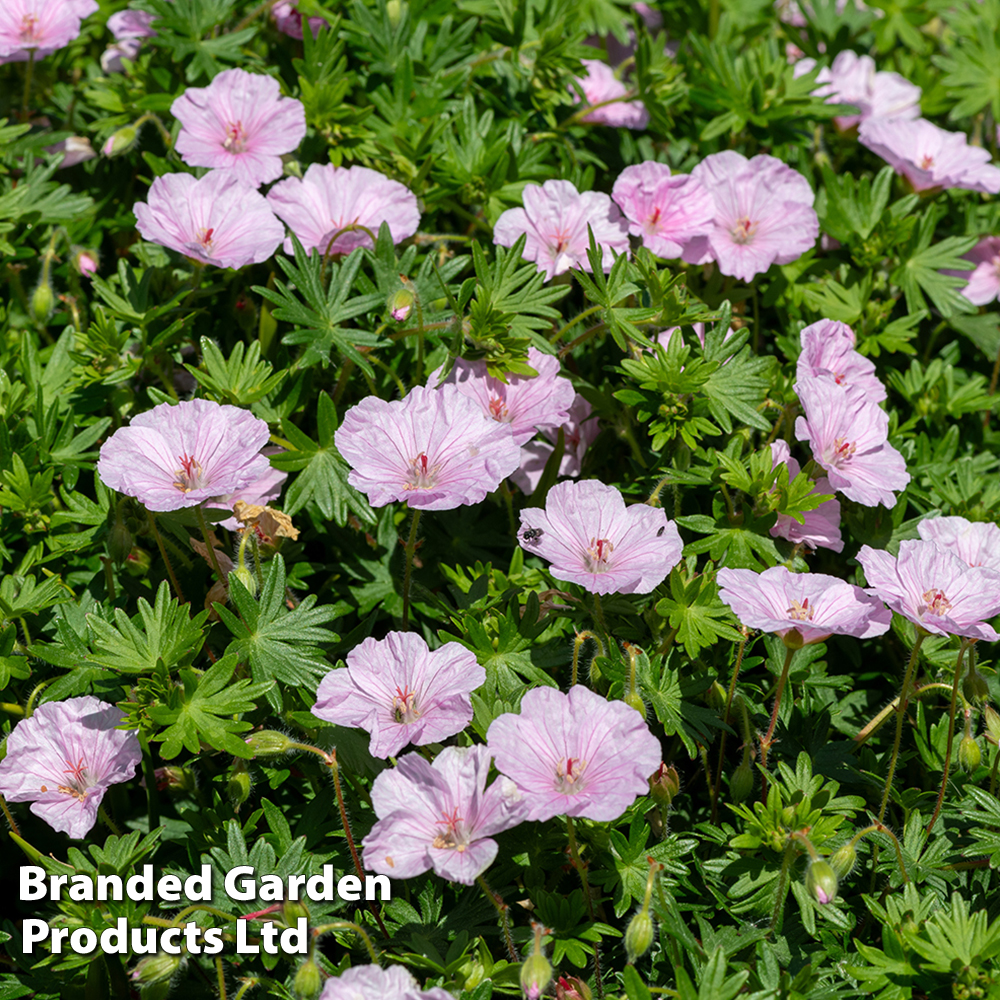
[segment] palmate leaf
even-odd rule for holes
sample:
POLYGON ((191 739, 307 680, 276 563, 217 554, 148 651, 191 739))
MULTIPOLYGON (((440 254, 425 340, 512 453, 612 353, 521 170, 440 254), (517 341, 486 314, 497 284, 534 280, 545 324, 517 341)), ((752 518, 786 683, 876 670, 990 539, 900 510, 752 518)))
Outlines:
POLYGON ((138 614, 130 618, 122 608, 114 608, 114 624, 95 613, 87 615, 88 629, 92 637, 89 662, 128 673, 141 673, 153 670, 161 659, 168 670, 190 663, 203 645, 205 634, 203 626, 209 614, 206 610, 191 618, 187 605, 182 606, 170 595, 168 583, 164 581, 160 585, 153 607, 143 597, 138 600, 138 614))
POLYGON ((252 728, 251 724, 231 717, 256 709, 256 698, 273 686, 273 681, 254 683, 244 678, 232 682, 232 675, 239 662, 238 656, 226 654, 201 676, 193 669, 180 670, 182 685, 172 689, 167 703, 150 707, 148 711, 153 722, 168 727, 152 739, 163 742, 160 754, 165 758, 175 758, 183 748, 194 754, 200 753, 202 743, 245 759, 253 758, 253 753, 243 740, 234 735, 252 728))
POLYGON ((318 405, 318 444, 289 421, 282 421, 282 432, 294 449, 272 458, 274 468, 300 472, 285 494, 285 512, 293 515, 311 501, 315 501, 324 515, 343 527, 350 513, 354 513, 363 523, 374 524, 376 518, 365 497, 347 482, 348 466, 336 449, 334 435, 339 422, 334 404, 327 393, 320 393, 318 405))
POLYGON ((294 289, 277 279, 274 290, 256 285, 253 290, 278 307, 273 310, 274 318, 294 323, 294 329, 283 337, 282 342, 289 345, 306 344, 306 348, 298 363, 298 367, 308 367, 318 363, 329 364, 334 349, 370 374, 373 367, 358 347, 375 347, 379 338, 372 332, 343 326, 348 320, 384 305, 382 295, 375 293, 348 297, 364 257, 363 251, 357 250, 340 263, 328 261, 324 275, 323 256, 318 251, 308 255, 293 233, 295 256, 294 263, 281 254, 277 259, 294 289))
POLYGON ((241 341, 234 346, 229 358, 225 358, 218 346, 209 338, 201 337, 201 346, 204 371, 190 365, 184 365, 204 387, 221 402, 237 405, 247 405, 257 402, 281 385, 289 371, 284 369, 275 373, 270 363, 260 358, 260 343, 256 339, 250 343, 249 348, 241 341))
POLYGON ((225 653, 249 664, 255 680, 261 683, 273 708, 282 711, 281 691, 274 681, 314 691, 319 677, 330 668, 323 652, 315 643, 338 641, 338 634, 320 626, 346 613, 349 608, 343 604, 314 607, 317 597, 310 594, 291 612, 285 605, 286 574, 283 559, 278 554, 271 563, 258 602, 234 575, 230 577, 230 596, 239 613, 239 617, 222 604, 214 605, 221 619, 234 637, 225 653))

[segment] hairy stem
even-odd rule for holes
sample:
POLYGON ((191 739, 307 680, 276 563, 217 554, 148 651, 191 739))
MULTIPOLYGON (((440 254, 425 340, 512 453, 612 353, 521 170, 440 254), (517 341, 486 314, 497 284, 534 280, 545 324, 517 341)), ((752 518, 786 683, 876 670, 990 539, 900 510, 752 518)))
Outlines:
MULTIPOLYGON (((592 923, 596 920, 590 888, 585 864, 581 860, 572 817, 566 815, 568 844, 573 864, 579 874, 583 890, 584 898, 589 918, 592 923)), ((599 945, 595 941, 594 954, 595 983, 599 999, 604 997, 604 988, 601 970, 599 945)))
POLYGON ((499 915, 509 959, 513 963, 518 963, 518 957, 511 933, 508 915, 508 907, 500 895, 492 890, 483 876, 478 875, 476 881, 488 899, 497 911, 499 915))
POLYGON ((408 540, 405 547, 405 562, 403 584, 403 594, 402 627, 403 631, 407 631, 409 626, 410 600, 412 565, 416 547, 418 528, 421 516, 421 509, 415 509, 413 515, 408 540))
POLYGON ((177 600, 182 605, 187 603, 182 592, 162 539, 156 526, 155 515, 153 512, 149 512, 149 521, 151 530, 163 560, 177 600))
POLYGON ((761 755, 762 765, 766 770, 768 754, 773 741, 773 736, 777 723, 782 696, 788 677, 791 662, 795 652, 793 648, 787 647, 782 671, 775 690, 774 703, 767 732, 761 743, 761 755))

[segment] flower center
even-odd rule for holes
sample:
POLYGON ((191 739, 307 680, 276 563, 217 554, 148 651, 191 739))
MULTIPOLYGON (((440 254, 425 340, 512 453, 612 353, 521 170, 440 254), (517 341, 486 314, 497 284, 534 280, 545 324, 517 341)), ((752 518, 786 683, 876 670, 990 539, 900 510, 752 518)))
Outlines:
POLYGON ((930 589, 921 596, 925 606, 920 611, 921 614, 929 612, 935 615, 944 615, 952 608, 952 604, 947 598, 943 591, 939 589, 930 589))
MULTIPOLYGON (((72 797, 82 802, 86 798, 87 792, 92 784, 88 781, 86 764, 82 756, 75 765, 71 760, 64 761, 69 767, 62 772, 71 776, 67 784, 60 784, 56 786, 56 790, 72 797)), ((39 787, 41 792, 48 792, 48 786, 44 784, 39 787)))
POLYGON ((614 545, 608 538, 595 539, 591 538, 589 547, 584 555, 584 561, 588 572, 597 573, 604 572, 607 568, 614 545))
POLYGON ((415 705, 416 691, 410 692, 406 685, 402 690, 397 686, 396 693, 393 699, 393 719, 398 723, 407 725, 415 721, 422 715, 415 705))
POLYGON ((489 415, 495 420, 501 422, 509 421, 509 410, 507 405, 505 399, 496 394, 491 391, 488 407, 489 415))
POLYGON ((924 170, 930 169, 934 164, 934 157, 929 154, 925 154, 920 161, 920 168, 924 170))
POLYGON ((834 446, 829 460, 833 465, 838 465, 845 461, 855 454, 857 447, 856 443, 847 441, 844 437, 837 437, 834 442, 834 446))
POLYGON ((233 153, 240 153, 244 151, 247 138, 247 134, 241 122, 235 122, 237 123, 229 122, 226 131, 226 137, 223 143, 223 148, 233 153))
POLYGON ((432 846, 439 849, 455 849, 459 853, 464 853, 467 848, 467 838, 458 826, 462 821, 456 806, 451 813, 442 811, 443 820, 436 821, 436 825, 442 825, 446 828, 433 839, 432 846))
POLYGON ((211 250, 213 241, 214 227, 202 230, 198 238, 199 243, 205 250, 211 250))
POLYGON ((814 607, 810 607, 809 598, 805 597, 801 603, 797 600, 793 599, 790 606, 785 613, 792 619, 799 621, 805 621, 812 620, 814 615, 814 607))
POLYGON ((734 242, 741 245, 748 243, 756 230, 758 224, 751 221, 746 215, 738 220, 731 231, 734 242))
POLYGON ((181 467, 175 470, 176 479, 173 484, 176 488, 185 493, 205 487, 208 483, 202 465, 193 457, 185 454, 177 458, 181 467))
POLYGON ((409 477, 403 488, 409 490, 433 488, 440 465, 430 465, 426 454, 422 452, 410 462, 409 477))
POLYGON ((39 28, 39 18, 34 14, 30 13, 23 15, 19 34, 24 47, 36 47, 42 40, 42 32, 39 28))
POLYGON ((563 762, 558 763, 556 771, 556 789, 564 794, 570 795, 577 794, 583 790, 583 784, 581 780, 587 766, 587 761, 576 758, 568 758, 563 762))

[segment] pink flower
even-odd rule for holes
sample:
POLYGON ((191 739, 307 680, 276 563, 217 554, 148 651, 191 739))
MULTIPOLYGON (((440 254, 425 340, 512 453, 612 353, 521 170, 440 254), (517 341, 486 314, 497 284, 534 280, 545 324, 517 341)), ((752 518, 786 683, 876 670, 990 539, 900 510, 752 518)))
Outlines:
POLYGON ((235 68, 220 72, 206 88, 189 88, 171 105, 171 112, 183 125, 176 141, 176 150, 188 165, 225 169, 252 188, 280 177, 283 171, 281 155, 295 150, 306 134, 305 108, 299 100, 281 96, 279 82, 272 77, 235 68))
POLYGON ((377 758, 395 757, 406 744, 422 745, 441 741, 462 731, 474 716, 469 695, 486 681, 486 673, 472 652, 457 643, 448 643, 432 651, 417 633, 389 632, 383 640, 368 638, 347 655, 347 668, 333 670, 325 675, 319 686, 313 714, 337 725, 364 729, 371 734, 370 753, 377 758))
POLYGON ((894 611, 930 633, 996 641, 1000 635, 982 620, 1000 613, 1000 588, 996 572, 980 567, 971 567, 960 558, 932 541, 905 540, 900 543, 898 557, 894 558, 887 552, 864 545, 856 556, 864 570, 870 593, 875 594, 894 611))
POLYGON ((527 807, 513 782, 501 776, 486 790, 491 754, 484 745, 463 748, 449 747, 439 752, 432 764, 415 752, 401 756, 396 767, 379 773, 371 789, 372 804, 378 820, 363 842, 365 868, 395 878, 412 878, 432 868, 440 877, 470 886, 495 859, 499 845, 491 837, 524 821, 527 807))
POLYGON ((69 6, 78 17, 82 20, 99 9, 99 5, 97 0, 63 0, 69 6))
POLYGON ((94 151, 89 139, 85 137, 71 136, 51 146, 45 147, 45 151, 52 154, 64 154, 63 161, 59 164, 60 169, 70 167, 93 158, 97 155, 94 151))
MULTIPOLYGON (((141 39, 133 38, 131 39, 123 39, 107 47, 100 57, 101 70, 106 74, 117 73, 125 73, 124 59, 134 63, 142 46, 141 39)), ((105 155, 111 154, 105 150, 105 155)))
POLYGON ((894 490, 904 489, 910 479, 903 456, 887 442, 888 415, 861 390, 853 386, 838 386, 831 377, 805 378, 794 385, 806 416, 797 418, 795 427, 796 439, 810 442, 814 460, 826 470, 831 486, 853 500, 867 506, 883 504, 890 508, 895 502, 894 490))
MULTIPOLYGON (((242 501, 250 505, 265 506, 279 497, 283 485, 287 478, 288 473, 275 468, 268 463, 260 478, 234 493, 218 497, 206 506, 227 508, 231 510, 237 501, 242 501)), ((216 523, 220 527, 230 531, 237 531, 242 527, 235 516, 216 523)), ((261 449, 260 455, 265 458, 284 453, 286 449, 276 446, 269 446, 261 449)))
POLYGON ((107 28, 118 41, 129 39, 140 39, 158 36, 157 32, 150 26, 157 19, 157 15, 137 10, 127 9, 110 14, 107 23, 107 28))
POLYGON ((570 380, 560 377, 560 364, 555 356, 544 354, 533 346, 528 349, 528 364, 539 373, 534 377, 509 375, 506 383, 488 375, 486 362, 457 359, 443 383, 438 382, 440 369, 431 374, 427 384, 435 386, 454 384, 462 394, 476 401, 487 418, 510 425, 515 444, 523 445, 533 437, 538 429, 561 425, 568 417, 568 409, 576 396, 570 380))
POLYGON ((1000 528, 993 522, 971 522, 960 516, 926 518, 917 525, 921 540, 928 541, 949 552, 971 567, 980 567, 1000 573, 1000 528))
POLYGON ((318 1000, 417 1000, 454 1000, 453 995, 441 988, 420 990, 419 985, 412 975, 400 965, 392 965, 384 969, 376 965, 366 965, 349 968, 336 977, 327 979, 318 1000))
MULTIPOLYGON (((357 166, 346 168, 325 164, 312 164, 302 178, 289 178, 275 185, 268 194, 268 201, 275 212, 299 239, 307 251, 316 248, 322 253, 348 254, 358 247, 373 247, 372 234, 377 235, 381 222, 387 222, 395 244, 413 235, 419 226, 420 214, 416 197, 404 185, 368 168, 357 166), (354 224, 365 229, 349 229, 354 224)), ((283 245, 287 254, 294 251, 290 237, 283 245)))
POLYGON ((31 802, 31 811, 55 829, 75 839, 83 838, 95 824, 102 799, 109 786, 131 779, 142 757, 136 733, 115 728, 122 722, 124 712, 89 695, 40 705, 30 717, 20 720, 7 739, 5 760, 0 761, 0 791, 10 802, 31 802))
POLYGON ((524 207, 507 210, 498 219, 494 228, 494 244, 511 247, 521 234, 528 234, 523 257, 536 263, 549 279, 574 267, 587 271, 591 270, 587 252, 589 245, 588 225, 592 230, 597 244, 602 248, 602 268, 609 272, 614 258, 613 251, 627 254, 629 247, 627 223, 608 195, 597 192, 580 193, 569 181, 549 180, 542 185, 526 184, 522 196, 524 207))
MULTIPOLYGON (((875 64, 871 57, 845 49, 837 55, 829 69, 823 67, 817 76, 818 88, 813 91, 813 95, 825 97, 827 103, 853 105, 859 108, 860 114, 834 117, 834 121, 838 129, 845 131, 870 118, 893 119, 916 119, 920 112, 921 89, 895 72, 877 72, 875 64)), ((812 60, 804 60, 796 66, 796 77, 812 69, 812 60)))
MULTIPOLYGON (((800 523, 789 515, 779 515, 775 524, 770 530, 771 536, 783 538, 797 545, 802 545, 810 549, 827 548, 839 553, 844 547, 840 529, 841 509, 839 501, 835 498, 824 502, 816 508, 803 514, 804 522, 800 523)), ((788 468, 789 482, 793 481, 801 471, 799 463, 791 457, 788 445, 782 439, 770 444, 773 467, 784 463, 788 468)), ((834 490, 826 476, 816 479, 812 494, 832 494, 834 490)))
POLYGON ((244 409, 200 399, 175 404, 164 403, 133 417, 129 425, 118 429, 101 447, 97 468, 101 480, 108 487, 137 498, 151 511, 167 511, 196 506, 213 497, 238 492, 261 478, 268 470, 268 460, 259 452, 270 436, 267 424, 244 409))
POLYGON ((669 166, 653 161, 646 161, 637 165, 626 167, 615 181, 611 195, 630 223, 629 230, 631 234, 642 238, 644 246, 659 257, 667 259, 679 258, 683 251, 683 244, 697 237, 706 237, 712 231, 716 204, 701 184, 686 175, 671 175, 669 166))
POLYGON ((813 208, 814 194, 803 176, 772 156, 759 155, 749 160, 734 151, 724 151, 709 156, 694 168, 690 177, 707 189, 715 204, 714 225, 708 236, 694 238, 685 245, 683 259, 691 263, 717 262, 721 273, 749 281, 757 274, 766 272, 772 264, 788 264, 814 246, 819 233, 818 218, 813 208))
POLYGON ((387 402, 370 395, 348 411, 335 434, 335 445, 352 468, 347 482, 367 495, 370 503, 378 508, 392 501, 405 501, 413 508, 441 510, 479 502, 519 465, 519 450, 513 440, 510 425, 487 418, 478 404, 451 385, 439 389, 417 386, 403 400, 387 402))
POLYGON ((867 638, 884 634, 891 626, 891 613, 876 599, 858 587, 832 576, 812 573, 792 573, 784 566, 776 566, 759 573, 746 569, 720 569, 717 576, 720 599, 730 606, 743 625, 777 634, 792 648, 823 641, 833 634, 867 638))
POLYGON ((801 352, 798 359, 796 372, 797 380, 819 377, 832 378, 838 385, 857 386, 871 402, 878 403, 885 400, 887 394, 884 386, 876 375, 874 363, 854 349, 856 338, 852 329, 844 323, 827 319, 823 319, 804 328, 800 334, 801 352))
POLYGON ((859 141, 884 159, 900 174, 906 177, 916 192, 940 187, 969 189, 990 194, 1000 193, 1000 170, 991 164, 988 150, 969 145, 965 134, 946 131, 923 119, 909 121, 902 119, 887 120, 872 118, 862 122, 859 131, 859 141))
MULTIPOLYGON (((299 40, 303 40, 303 20, 302 15, 296 8, 296 0, 281 0, 272 7, 272 15, 278 29, 286 35, 299 40)), ((311 33, 315 37, 321 28, 325 26, 327 22, 322 18, 316 17, 310 17, 308 21, 311 33)))
POLYGON ((635 129, 644 129, 649 123, 649 114, 641 101, 626 101, 620 100, 629 93, 629 88, 615 76, 614 70, 605 63, 598 60, 582 59, 581 62, 587 71, 586 77, 576 77, 575 81, 582 90, 588 105, 597 107, 579 119, 583 122, 635 129))
POLYGON ((960 289, 960 293, 975 305, 980 306, 988 304, 1000 297, 1000 237, 985 237, 963 257, 975 266, 969 271, 943 270, 944 274, 965 278, 969 284, 960 289))
POLYGON ((676 524, 668 520, 663 509, 640 503, 626 507, 622 495, 617 489, 594 480, 563 482, 552 487, 547 496, 545 508, 525 508, 520 514, 519 542, 523 548, 549 561, 554 577, 579 584, 592 593, 649 593, 662 581, 681 558, 682 544, 676 524))
POLYGON ((73 264, 82 277, 90 278, 97 273, 99 264, 98 257, 96 251, 83 249, 78 249, 74 255, 73 260, 73 264))
POLYGON ((204 263, 221 267, 238 268, 250 263, 261 263, 275 252, 284 234, 284 228, 271 211, 263 196, 242 182, 231 171, 211 171, 200 179, 188 174, 167 174, 154 179, 145 203, 134 205, 138 231, 146 239, 170 248, 204 263))
MULTIPOLYGON (((564 452, 559 467, 559 476, 577 478, 581 474, 584 455, 600 432, 598 421, 591 418, 591 406, 583 396, 576 394, 573 402, 569 408, 567 419, 561 426, 564 434, 564 452)), ((531 494, 536 489, 549 458, 555 450, 559 428, 547 428, 542 432, 549 441, 531 441, 521 447, 521 467, 510 477, 525 494, 531 494)))
POLYGON ((638 712, 621 701, 609 702, 582 685, 573 686, 567 695, 548 687, 531 688, 521 700, 520 714, 504 713, 493 721, 487 733, 488 747, 499 771, 512 779, 524 797, 530 821, 544 820, 560 815, 581 816, 598 821, 615 821, 633 802, 636 797, 648 793, 648 780, 661 762, 661 747, 638 712))
POLYGON ((65 46, 79 36, 81 15, 74 5, 66 0, 4 0, 0 5, 0 62, 26 61, 31 51, 38 60, 65 46))

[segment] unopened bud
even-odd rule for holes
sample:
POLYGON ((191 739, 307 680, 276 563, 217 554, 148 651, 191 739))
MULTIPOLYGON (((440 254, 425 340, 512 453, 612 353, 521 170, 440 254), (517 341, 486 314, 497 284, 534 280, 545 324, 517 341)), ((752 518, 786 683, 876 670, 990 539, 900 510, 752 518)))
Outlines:
POLYGON ((650 786, 650 793, 656 802, 662 806, 669 806, 675 796, 679 793, 680 787, 679 775, 675 767, 666 765, 661 763, 660 768, 649 780, 650 786))
POLYGON ((102 154, 108 157, 113 157, 126 153, 135 146, 138 136, 138 130, 133 126, 124 126, 109 137, 102 147, 102 154))
POLYGON ((629 964, 633 964, 636 960, 647 952, 653 943, 654 931, 653 921, 648 909, 644 906, 631 920, 625 934, 624 942, 629 964))
POLYGON ((252 780, 245 763, 241 760, 237 760, 234 765, 227 784, 227 793, 233 805, 237 808, 245 802, 249 797, 252 786, 252 780))
POLYGON ((708 706, 714 710, 720 712, 724 710, 727 702, 727 690, 716 680, 710 688, 703 695, 708 706))
POLYGON ((132 551, 134 544, 134 539, 123 519, 117 517, 108 534, 108 552, 112 559, 119 565, 123 563, 132 551))
POLYGON ((289 737, 279 731, 263 730, 252 734, 244 740, 253 752, 255 757, 275 756, 285 754, 292 748, 293 742, 289 737))
POLYGON ((297 927, 299 919, 309 920, 310 916, 309 910, 303 902, 299 900, 285 900, 282 905, 282 918, 287 925, 291 927, 297 927))
POLYGON ((237 297, 234 304, 234 312, 238 325, 246 332, 251 332, 255 329, 257 322, 257 311, 252 299, 244 293, 240 293, 237 297))
POLYGON ((988 683, 975 667, 970 668, 963 681, 963 693, 967 701, 976 705, 982 704, 988 701, 990 696, 988 683))
POLYGON ((647 712, 647 707, 642 697, 637 690, 633 688, 624 695, 623 702, 634 709, 645 719, 647 712))
POLYGON ((33 292, 30 303, 31 313, 36 322, 42 324, 47 321, 53 309, 55 301, 55 296, 52 286, 47 277, 47 266, 45 267, 46 275, 33 292))
POLYGON ((73 259, 73 264, 79 274, 86 278, 90 278, 97 273, 99 262, 97 251, 93 250, 80 249, 75 251, 73 259))
POLYGON ((829 859, 829 863, 838 878, 844 878, 852 871, 857 860, 857 853, 853 843, 848 842, 836 851, 829 859))
POLYGON ((182 963, 182 956, 175 956, 160 952, 155 955, 149 956, 140 960, 132 972, 130 978, 141 987, 159 983, 165 983, 169 981, 182 963))
POLYGON ((305 1000, 309 1000, 319 994, 322 984, 322 975, 320 969, 310 956, 300 967, 293 982, 293 991, 305 1000))
POLYGON ((967 772, 971 772, 977 769, 980 765, 982 756, 977 740, 966 734, 959 743, 958 758, 960 766, 967 772))
POLYGON ((560 976, 556 985, 556 1000, 592 1000, 592 991, 584 981, 578 977, 564 977, 560 976))
POLYGON ((539 1000, 545 990, 551 981, 553 973, 552 966, 542 952, 541 941, 545 929, 540 923, 533 923, 534 937, 533 953, 522 964, 520 976, 520 985, 527 1000, 539 1000))
POLYGON ((412 292, 406 289, 399 289, 391 298, 389 302, 389 309, 391 317, 397 322, 401 322, 407 319, 415 302, 415 298, 412 292))
POLYGON ((815 901, 824 905, 829 903, 836 897, 838 889, 838 880, 837 875, 832 866, 827 861, 821 859, 810 861, 805 875, 805 888, 815 901))
POLYGON ((401 4, 401 0, 387 0, 386 7, 386 12, 391 26, 394 28, 399 24, 402 12, 401 4))
POLYGON ((983 710, 986 733, 987 740, 995 745, 1000 744, 1000 716, 992 706, 986 705, 983 710))
POLYGON ((257 582, 255 574, 247 567, 245 563, 242 563, 230 572, 229 576, 238 580, 243 587, 248 591, 251 596, 256 596, 257 590, 257 582))
POLYGON ((754 786, 754 775, 748 758, 745 757, 730 779, 730 798, 734 804, 738 804, 746 799, 752 794, 754 786))

